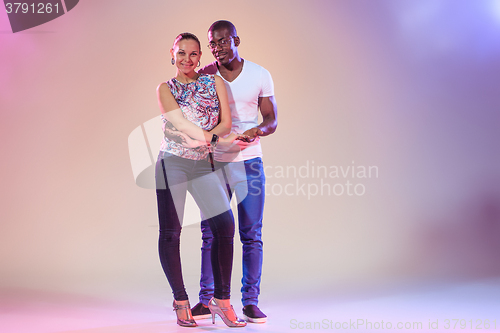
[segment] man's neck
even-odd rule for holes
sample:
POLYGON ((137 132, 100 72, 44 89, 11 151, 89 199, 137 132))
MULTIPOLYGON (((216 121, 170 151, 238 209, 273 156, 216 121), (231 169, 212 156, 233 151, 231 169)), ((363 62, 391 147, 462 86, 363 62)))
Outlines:
POLYGON ((217 65, 219 72, 223 78, 230 82, 237 78, 240 73, 241 73, 243 66, 244 60, 238 55, 229 63, 224 65, 220 65, 218 62, 217 65))

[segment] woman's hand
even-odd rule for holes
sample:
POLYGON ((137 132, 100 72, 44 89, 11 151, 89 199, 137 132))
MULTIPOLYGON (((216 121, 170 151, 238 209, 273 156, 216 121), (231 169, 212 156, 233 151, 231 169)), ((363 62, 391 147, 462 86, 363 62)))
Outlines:
POLYGON ((216 149, 219 153, 237 153, 241 150, 240 149, 238 145, 235 141, 237 140, 238 136, 238 134, 234 133, 230 133, 227 137, 223 138, 224 137, 220 137, 216 149))
POLYGON ((182 143, 183 147, 190 148, 195 148, 206 145, 206 142, 203 142, 192 138, 186 134, 182 133, 182 137, 183 141, 182 143))
POLYGON ((179 131, 172 126, 165 126, 164 124, 164 135, 169 139, 181 145, 186 148, 195 148, 206 144, 207 143, 192 138, 188 135, 180 131, 179 131))
POLYGON ((221 137, 219 138, 219 142, 218 144, 228 145, 233 143, 234 141, 238 139, 238 134, 234 133, 231 133, 226 137, 225 138, 221 137))

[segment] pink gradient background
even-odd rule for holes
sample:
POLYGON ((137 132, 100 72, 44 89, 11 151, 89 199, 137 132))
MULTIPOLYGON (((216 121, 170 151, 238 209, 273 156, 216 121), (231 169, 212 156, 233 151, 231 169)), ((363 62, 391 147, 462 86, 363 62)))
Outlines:
MULTIPOLYGON (((153 304, 169 303, 171 294, 157 257, 157 216, 155 192, 135 186, 126 142, 131 130, 159 114, 154 88, 175 74, 168 51, 177 33, 192 31, 207 45, 206 30, 215 19, 232 20, 241 38, 240 55, 267 68, 273 76, 279 111, 279 127, 275 134, 263 139, 265 166, 301 166, 308 163, 330 166, 378 166, 379 178, 360 180, 367 188, 364 196, 336 196, 268 195, 264 226, 265 253, 261 301, 268 305, 280 297, 306 299, 307 295, 331 296, 341 292, 497 278, 500 274, 500 90, 500 6, 498 1, 414 1, 318 1, 162 1, 82 0, 71 12, 41 26, 12 35, 6 13, 0 13, 0 124, 1 160, 0 289, 4 296, 28 293, 71 294, 153 304)), ((192 304, 196 303, 201 235, 197 224, 183 229, 182 250, 184 276, 192 304)), ((233 298, 239 303, 240 250, 236 245, 233 298)), ((295 178, 268 178, 269 185, 295 183, 295 178)), ((202 66, 214 60, 208 49, 203 47, 202 66)), ((301 179, 316 184, 320 179, 301 179)))

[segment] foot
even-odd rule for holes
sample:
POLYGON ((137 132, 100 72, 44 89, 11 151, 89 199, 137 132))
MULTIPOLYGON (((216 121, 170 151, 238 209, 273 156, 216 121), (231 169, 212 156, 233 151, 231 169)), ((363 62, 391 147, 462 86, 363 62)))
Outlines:
POLYGON ((247 322, 256 323, 265 323, 267 320, 267 316, 259 309, 257 305, 248 305, 243 307, 243 310, 244 318, 247 322))
POLYGON ((226 316, 229 321, 233 322, 238 320, 238 318, 233 308, 230 303, 230 300, 228 299, 225 300, 213 298, 215 302, 220 309, 223 309, 224 315, 226 316))
POLYGON ((208 307, 202 303, 200 302, 194 306, 191 310, 194 320, 207 319, 211 317, 211 313, 208 307))
POLYGON ((178 301, 174 300, 173 303, 173 309, 176 313, 177 319, 177 324, 181 326, 188 327, 196 327, 197 325, 195 321, 192 316, 190 307, 189 302, 188 300, 182 301, 178 301))
POLYGON ((215 315, 217 314, 223 321, 228 327, 242 327, 246 326, 246 322, 243 320, 237 317, 232 306, 230 304, 230 299, 224 300, 212 298, 208 304, 209 309, 212 315, 212 323, 215 324, 215 315))

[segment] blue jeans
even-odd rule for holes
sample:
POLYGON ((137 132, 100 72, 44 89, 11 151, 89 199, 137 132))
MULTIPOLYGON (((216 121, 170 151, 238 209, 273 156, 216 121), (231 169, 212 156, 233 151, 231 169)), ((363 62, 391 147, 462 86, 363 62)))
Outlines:
POLYGON ((180 238, 186 194, 188 190, 204 215, 208 217, 208 226, 214 236, 210 259, 211 265, 214 269, 214 297, 221 299, 229 299, 233 256, 234 221, 227 195, 216 173, 212 172, 210 163, 206 160, 194 161, 164 152, 160 152, 155 169, 157 198, 159 221, 159 254, 161 264, 174 295, 174 299, 179 301, 188 300, 182 277, 180 254, 180 238))
MULTIPOLYGON (((224 167, 231 192, 230 197, 235 192, 238 204, 239 233, 243 248, 243 256, 242 260, 243 266, 242 289, 242 305, 257 305, 260 292, 260 286, 263 256, 261 234, 265 193, 265 177, 261 158, 255 158, 244 162, 244 168, 231 168, 231 165, 235 165, 239 162, 225 163, 218 163, 218 167, 224 167)), ((210 257, 211 249, 213 252, 213 235, 209 226, 209 221, 204 219, 201 223, 202 237, 202 258, 199 301, 206 305, 214 292, 214 282, 210 257)))

